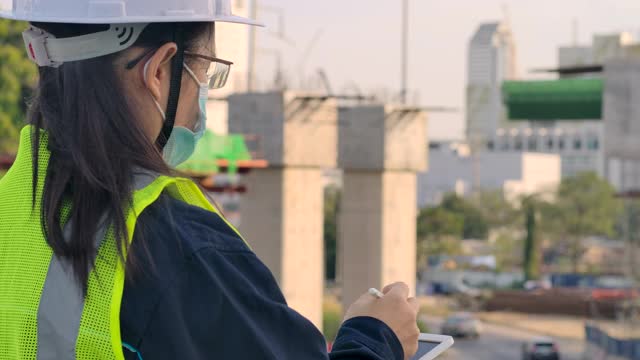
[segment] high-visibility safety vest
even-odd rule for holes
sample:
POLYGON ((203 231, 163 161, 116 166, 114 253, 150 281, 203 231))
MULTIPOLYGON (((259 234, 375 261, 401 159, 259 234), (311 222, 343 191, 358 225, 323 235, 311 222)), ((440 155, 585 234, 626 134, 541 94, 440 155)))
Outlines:
MULTIPOLYGON (((125 269, 118 256, 117 248, 112 231, 103 229, 96 239, 98 250, 95 266, 90 273, 86 298, 82 296, 82 292, 67 264, 54 255, 46 241, 40 221, 42 196, 47 166, 50 155, 47 149, 46 133, 42 132, 38 168, 39 174, 34 207, 32 200, 32 146, 33 126, 22 129, 19 151, 14 165, 0 181, 0 359, 67 360, 124 359, 120 330, 120 309, 125 280, 125 269)), ((133 195, 133 206, 125 218, 130 242, 134 233, 137 218, 143 210, 156 201, 163 192, 187 203, 217 213, 215 209, 192 181, 186 179, 147 175, 136 177, 136 189, 133 195)))

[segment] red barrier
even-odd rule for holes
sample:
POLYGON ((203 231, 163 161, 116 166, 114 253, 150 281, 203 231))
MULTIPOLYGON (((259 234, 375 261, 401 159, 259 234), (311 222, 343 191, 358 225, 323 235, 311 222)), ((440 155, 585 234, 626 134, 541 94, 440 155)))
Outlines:
POLYGON ((0 169, 8 169, 12 166, 14 161, 15 161, 15 156, 11 155, 0 155, 0 169))
POLYGON ((617 308, 622 296, 628 295, 614 292, 586 289, 554 289, 544 290, 540 289, 535 291, 496 291, 493 296, 485 305, 486 311, 509 311, 536 314, 555 314, 588 317, 596 316, 610 318, 615 318, 617 308))

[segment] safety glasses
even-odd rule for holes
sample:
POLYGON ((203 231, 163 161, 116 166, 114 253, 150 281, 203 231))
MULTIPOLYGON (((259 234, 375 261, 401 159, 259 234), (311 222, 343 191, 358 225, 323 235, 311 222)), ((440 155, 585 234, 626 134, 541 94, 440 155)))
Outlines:
MULTIPOLYGON (((206 55, 185 51, 185 55, 188 56, 197 58, 211 62, 206 73, 208 86, 210 90, 218 89, 222 88, 226 85, 231 69, 232 62, 214 57, 206 55)), ((126 68, 128 69, 132 69, 141 61, 155 51, 155 49, 143 54, 139 57, 127 63, 126 68)))
POLYGON ((214 57, 185 51, 185 55, 205 60, 210 62, 206 75, 210 90, 223 88, 226 84, 230 73, 232 62, 214 57))

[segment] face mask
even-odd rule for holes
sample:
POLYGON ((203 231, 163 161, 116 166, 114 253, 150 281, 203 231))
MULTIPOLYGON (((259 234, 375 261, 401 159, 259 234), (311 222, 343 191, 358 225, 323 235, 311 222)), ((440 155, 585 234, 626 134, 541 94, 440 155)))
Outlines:
POLYGON ((209 84, 200 82, 193 71, 187 66, 189 65, 184 64, 185 68, 192 78, 199 86, 199 107, 200 109, 198 123, 196 126, 196 135, 198 135, 198 141, 202 136, 206 128, 207 112, 206 105, 208 100, 209 88, 209 84))
MULTIPOLYGON (((170 167, 174 168, 185 162, 193 155, 197 143, 202 137, 206 129, 206 104, 208 100, 208 84, 201 84, 191 69, 185 64, 183 65, 192 78, 196 81, 199 86, 199 116, 198 121, 193 131, 187 128, 180 126, 174 126, 171 134, 163 150, 163 157, 165 161, 170 167)), ((155 105, 164 120, 166 120, 166 114, 156 99, 152 97, 155 105)), ((147 62, 145 66, 144 73, 146 77, 147 62)))

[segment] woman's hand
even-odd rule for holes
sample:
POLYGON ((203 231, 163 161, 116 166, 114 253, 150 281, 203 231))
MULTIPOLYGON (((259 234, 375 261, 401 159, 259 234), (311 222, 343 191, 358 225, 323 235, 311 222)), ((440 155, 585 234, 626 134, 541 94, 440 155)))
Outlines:
POLYGON ((409 359, 417 352, 419 332, 417 325, 418 303, 416 298, 408 298, 409 292, 409 287, 404 283, 395 283, 385 287, 382 292, 384 296, 380 298, 374 296, 367 292, 363 295, 354 303, 348 309, 345 317, 345 321, 355 317, 366 316, 375 318, 382 321, 392 329, 398 338, 404 351, 405 359, 409 359))

